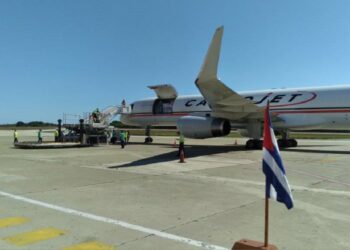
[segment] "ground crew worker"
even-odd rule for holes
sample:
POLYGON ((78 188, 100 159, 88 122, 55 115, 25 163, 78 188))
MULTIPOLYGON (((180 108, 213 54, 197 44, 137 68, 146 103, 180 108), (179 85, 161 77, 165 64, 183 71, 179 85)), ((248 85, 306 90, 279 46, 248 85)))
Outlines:
POLYGON ((129 129, 127 132, 127 141, 128 143, 131 135, 129 129))
POLYGON ((126 147, 125 146, 125 144, 126 136, 124 131, 121 131, 119 136, 120 136, 121 149, 122 148, 126 147))
POLYGON ((98 108, 96 108, 92 113, 93 122, 99 123, 100 121, 99 120, 100 112, 98 108))
POLYGON ((127 131, 129 130, 125 131, 125 142, 128 143, 129 139, 129 131, 127 131))
POLYGON ((15 128, 14 133, 14 144, 17 143, 18 143, 18 133, 15 128))
POLYGON ((54 136, 55 142, 58 142, 59 133, 58 130, 55 130, 54 132, 54 136))
POLYGON ((112 131, 110 142, 111 144, 115 144, 117 139, 116 132, 117 131, 113 130, 112 131))
POLYGON ((98 108, 97 107, 95 111, 96 115, 96 122, 99 123, 100 123, 100 114, 101 114, 98 108))
POLYGON ((42 143, 42 129, 39 129, 37 136, 38 136, 38 143, 42 143))
POLYGON ((185 140, 184 135, 183 137, 182 133, 179 133, 179 150, 177 156, 180 156, 182 150, 183 152, 184 155, 185 153, 184 146, 185 140))

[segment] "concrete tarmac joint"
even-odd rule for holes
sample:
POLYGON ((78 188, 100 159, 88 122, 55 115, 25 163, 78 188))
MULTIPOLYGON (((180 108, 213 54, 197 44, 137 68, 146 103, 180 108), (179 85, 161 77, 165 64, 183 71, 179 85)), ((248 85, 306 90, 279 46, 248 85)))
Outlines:
MULTIPOLYGON (((186 140, 186 164, 177 164, 176 149, 172 147, 174 137, 154 137, 155 144, 143 145, 143 137, 132 136, 130 144, 122 151, 119 146, 106 145, 98 147, 48 150, 17 150, 12 148, 12 131, 0 131, 0 239, 0 249, 107 249, 228 249, 241 238, 263 241, 264 178, 261 168, 262 151, 244 151, 244 140, 239 138, 236 146, 232 138, 219 138, 204 140, 186 140)), ((350 218, 347 212, 350 204, 350 177, 348 164, 350 157, 350 140, 299 140, 300 147, 281 151, 282 156, 295 201, 295 207, 289 211, 280 203, 270 202, 270 241, 280 249, 350 249, 348 239, 350 228, 350 218)), ((36 131, 22 132, 23 140, 32 140, 36 131)))

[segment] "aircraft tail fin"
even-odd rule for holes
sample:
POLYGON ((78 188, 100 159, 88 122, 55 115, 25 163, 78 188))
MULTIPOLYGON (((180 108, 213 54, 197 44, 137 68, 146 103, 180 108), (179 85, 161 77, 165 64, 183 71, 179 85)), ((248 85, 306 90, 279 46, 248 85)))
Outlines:
POLYGON ((201 69, 195 82, 196 84, 200 79, 200 81, 204 81, 213 79, 217 79, 217 71, 219 58, 220 56, 221 42, 223 34, 224 27, 220 25, 216 30, 212 39, 211 43, 209 47, 204 61, 202 65, 201 69))

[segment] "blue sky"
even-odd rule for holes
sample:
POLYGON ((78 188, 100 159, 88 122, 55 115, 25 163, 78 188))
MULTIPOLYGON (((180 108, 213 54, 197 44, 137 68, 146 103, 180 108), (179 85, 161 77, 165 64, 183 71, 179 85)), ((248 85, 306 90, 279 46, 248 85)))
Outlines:
POLYGON ((198 72, 215 28, 221 25, 225 25, 219 76, 228 86, 237 91, 256 90, 268 88, 337 85, 350 83, 350 0, 317 1, 307 0, 282 1, 278 0, 168 0, 131 0, 127 1, 87 0, 0 0, 0 7, 0 123, 39 120, 55 122, 64 113, 80 114, 98 107, 102 108, 120 103, 124 97, 128 102, 155 95, 145 86, 155 84, 172 83, 180 94, 199 94, 193 82, 198 72))

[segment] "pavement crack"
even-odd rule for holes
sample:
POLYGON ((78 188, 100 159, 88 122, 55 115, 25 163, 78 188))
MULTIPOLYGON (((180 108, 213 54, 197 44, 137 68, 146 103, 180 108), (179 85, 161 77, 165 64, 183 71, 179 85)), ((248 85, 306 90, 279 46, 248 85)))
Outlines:
POLYGON ((127 241, 121 242, 119 245, 118 243, 118 247, 122 246, 135 242, 139 240, 141 240, 145 239, 149 237, 156 236, 153 234, 148 234, 142 237, 137 237, 133 239, 127 241))
POLYGON ((261 200, 259 199, 254 201, 246 203, 236 207, 233 207, 210 214, 200 217, 196 218, 192 220, 175 225, 169 227, 162 230, 160 231, 165 232, 169 230, 176 229, 176 228, 188 225, 192 223, 196 223, 218 215, 221 214, 236 210, 242 208, 247 207, 259 201, 260 202, 261 200))
POLYGON ((314 182, 310 184, 310 187, 315 186, 324 182, 326 181, 324 180, 321 180, 314 182))

